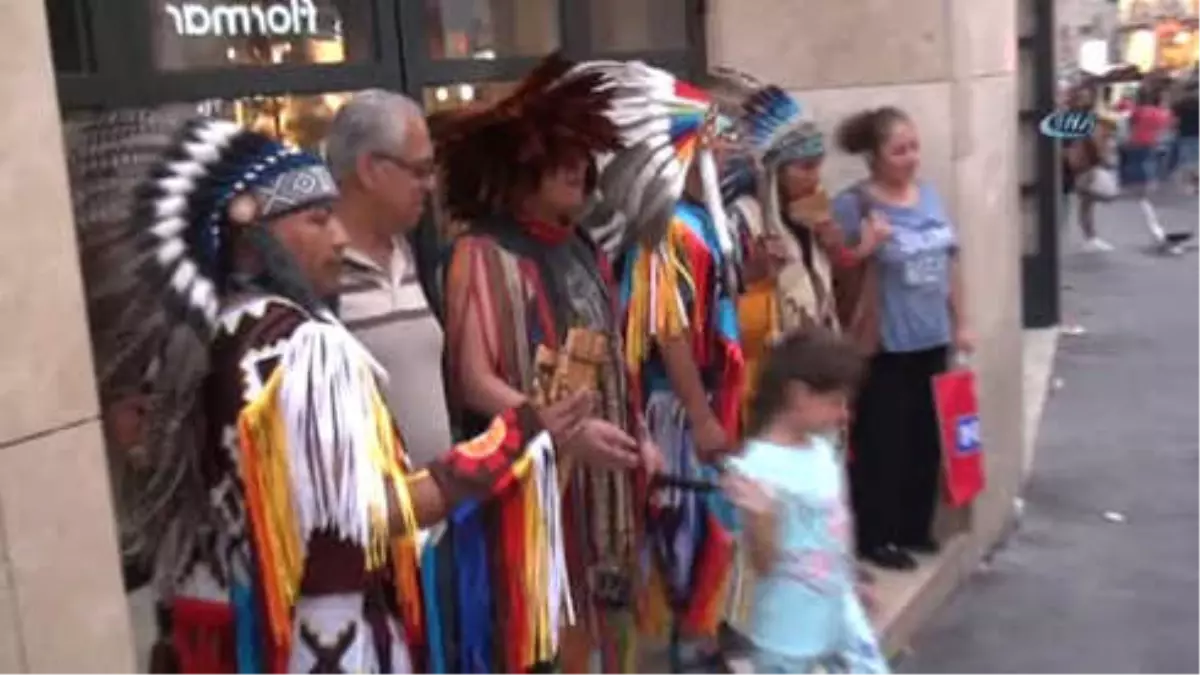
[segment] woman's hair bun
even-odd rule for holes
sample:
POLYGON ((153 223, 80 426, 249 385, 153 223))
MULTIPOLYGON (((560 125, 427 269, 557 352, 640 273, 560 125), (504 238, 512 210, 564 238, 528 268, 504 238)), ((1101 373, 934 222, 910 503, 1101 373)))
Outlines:
POLYGON ((886 106, 861 111, 843 120, 837 129, 836 138, 839 148, 850 154, 863 154, 877 151, 882 145, 890 132, 892 125, 900 121, 908 121, 908 115, 900 109, 893 106, 886 106))

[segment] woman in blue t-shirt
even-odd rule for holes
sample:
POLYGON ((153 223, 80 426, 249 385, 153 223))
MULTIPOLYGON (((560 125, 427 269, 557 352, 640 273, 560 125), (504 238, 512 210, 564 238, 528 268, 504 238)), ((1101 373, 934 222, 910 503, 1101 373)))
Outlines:
POLYGON ((845 151, 865 157, 870 171, 869 178, 846 189, 834 199, 833 212, 848 242, 855 243, 866 224, 891 232, 889 238, 862 264, 838 280, 839 311, 846 329, 872 355, 868 374, 858 398, 851 430, 851 490, 857 525, 859 555, 881 566, 898 569, 915 568, 913 553, 933 553, 939 548, 931 533, 940 463, 939 437, 930 379, 946 368, 950 347, 970 353, 973 343, 963 312, 957 236, 935 188, 918 177, 920 145, 916 127, 904 112, 891 106, 859 113, 842 123, 837 140, 845 151))

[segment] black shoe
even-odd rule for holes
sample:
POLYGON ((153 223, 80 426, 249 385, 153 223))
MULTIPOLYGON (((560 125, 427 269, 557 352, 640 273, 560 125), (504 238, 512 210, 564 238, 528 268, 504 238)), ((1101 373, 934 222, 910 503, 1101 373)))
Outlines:
POLYGON ((917 561, 908 553, 894 545, 890 544, 868 548, 861 553, 862 558, 882 568, 898 570, 909 570, 917 568, 917 561))
POLYGON ((923 540, 909 544, 903 544, 902 548, 912 553, 920 555, 935 555, 941 551, 941 544, 932 538, 928 538, 923 540))

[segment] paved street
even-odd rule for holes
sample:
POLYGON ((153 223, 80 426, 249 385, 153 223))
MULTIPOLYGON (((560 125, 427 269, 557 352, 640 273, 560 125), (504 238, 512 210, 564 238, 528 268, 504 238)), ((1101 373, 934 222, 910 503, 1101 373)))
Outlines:
MULTIPOLYGON (((1197 479, 1197 257, 1193 251, 1180 258, 1154 258, 1142 250, 1147 238, 1134 204, 1114 204, 1097 209, 1101 234, 1119 248, 1111 254, 1081 254, 1074 226, 1065 245, 1063 282, 1066 319, 1084 324, 1088 335, 1062 337, 1053 377, 1061 378, 1062 388, 1051 393, 1042 421, 1034 470, 1025 494, 1026 508, 1020 528, 987 566, 968 581, 915 640, 913 652, 896 665, 905 672, 1197 672, 1197 479)), ((1196 227, 1197 213, 1195 198, 1172 197, 1160 199, 1163 221, 1168 230, 1196 227)))

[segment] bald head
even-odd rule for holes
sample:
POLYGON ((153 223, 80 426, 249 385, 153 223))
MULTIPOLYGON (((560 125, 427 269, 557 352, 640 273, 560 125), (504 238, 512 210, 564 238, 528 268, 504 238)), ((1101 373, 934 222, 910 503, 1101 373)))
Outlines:
POLYGON ((413 100, 404 95, 379 89, 370 89, 358 93, 340 108, 333 120, 326 142, 326 158, 335 177, 341 181, 353 173, 360 157, 374 153, 402 154, 411 124, 424 124, 422 110, 413 100))
POLYGON ((341 212, 351 233, 367 227, 376 231, 404 232, 416 225, 423 211, 425 200, 433 186, 434 170, 433 147, 421 108, 405 95, 377 89, 360 92, 340 108, 333 121, 325 144, 326 159, 342 190, 341 212))

